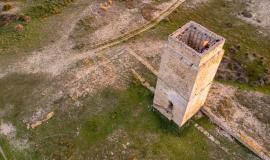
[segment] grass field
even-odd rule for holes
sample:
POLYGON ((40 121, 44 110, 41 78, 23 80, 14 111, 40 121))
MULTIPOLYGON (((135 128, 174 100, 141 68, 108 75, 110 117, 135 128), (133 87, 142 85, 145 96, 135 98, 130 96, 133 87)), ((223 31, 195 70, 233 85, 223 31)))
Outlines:
MULTIPOLYGON (((26 111, 18 110, 4 116, 2 120, 14 122, 18 131, 16 139, 28 139, 30 147, 21 151, 11 146, 5 138, 1 137, 1 145, 8 159, 44 159, 45 157, 51 159, 180 159, 220 159, 226 157, 226 159, 234 159, 238 157, 225 152, 196 129, 193 125, 196 122, 202 125, 210 131, 215 132, 215 126, 205 117, 190 122, 180 129, 175 125, 164 118, 156 112, 151 107, 153 95, 136 82, 132 82, 129 88, 122 90, 107 88, 94 95, 81 99, 84 105, 79 108, 73 105, 66 106, 70 109, 64 113, 59 105, 55 104, 54 111, 56 115, 47 123, 35 129, 27 130, 21 119, 27 110, 27 107, 22 104, 21 108, 26 111)), ((238 144, 232 143, 237 152, 244 159, 249 158, 250 152, 238 144)))

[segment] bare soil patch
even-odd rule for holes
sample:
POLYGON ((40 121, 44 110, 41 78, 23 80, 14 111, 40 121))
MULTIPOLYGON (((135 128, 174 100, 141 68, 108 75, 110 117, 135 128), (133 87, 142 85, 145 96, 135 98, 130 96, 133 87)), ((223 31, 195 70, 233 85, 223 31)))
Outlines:
POLYGON ((0 133, 3 135, 11 137, 14 137, 16 133, 16 129, 13 125, 9 123, 5 123, 1 122, 0 129, 0 133))
POLYGON ((269 0, 259 0, 261 1, 253 0, 248 0, 250 1, 246 1, 247 7, 246 9, 239 13, 239 17, 249 23, 267 30, 269 33, 270 29, 270 12, 269 8, 270 4, 269 0))

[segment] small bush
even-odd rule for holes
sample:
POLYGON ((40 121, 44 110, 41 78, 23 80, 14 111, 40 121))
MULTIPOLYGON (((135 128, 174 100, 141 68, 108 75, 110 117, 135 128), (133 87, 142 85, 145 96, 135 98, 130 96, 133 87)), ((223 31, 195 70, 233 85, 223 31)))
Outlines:
POLYGON ((29 16, 24 15, 20 15, 19 18, 19 20, 24 22, 29 23, 31 21, 31 17, 29 16))
POLYGON ((42 17, 46 17, 51 15, 60 13, 63 7, 69 4, 70 3, 74 2, 74 0, 55 0, 57 1, 46 0, 41 4, 32 7, 27 14, 37 18, 42 17))
POLYGON ((7 11, 13 8, 11 4, 5 4, 3 7, 3 11, 7 11))
POLYGON ((24 30, 24 26, 20 24, 18 24, 18 26, 17 24, 15 28, 17 32, 22 32, 24 30))
POLYGON ((148 21, 152 20, 153 17, 152 12, 156 10, 156 8, 150 4, 145 4, 141 9, 141 13, 144 19, 148 21))

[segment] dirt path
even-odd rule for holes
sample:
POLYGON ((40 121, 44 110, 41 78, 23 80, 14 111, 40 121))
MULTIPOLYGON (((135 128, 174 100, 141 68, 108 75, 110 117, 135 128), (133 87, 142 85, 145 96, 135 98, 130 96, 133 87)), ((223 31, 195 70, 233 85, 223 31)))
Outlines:
POLYGON ((135 30, 128 32, 119 37, 106 41, 102 43, 91 46, 91 48, 95 50, 95 51, 99 51, 113 46, 125 41, 140 34, 141 33, 146 31, 151 28, 157 24, 162 20, 165 18, 177 8, 181 4, 186 0, 178 0, 173 4, 166 10, 162 12, 159 16, 152 20, 148 23, 135 30))

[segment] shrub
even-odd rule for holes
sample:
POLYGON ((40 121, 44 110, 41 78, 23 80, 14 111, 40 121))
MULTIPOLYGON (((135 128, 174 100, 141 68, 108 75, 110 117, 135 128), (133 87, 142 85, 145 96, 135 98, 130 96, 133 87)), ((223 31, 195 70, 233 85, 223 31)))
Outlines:
POLYGON ((37 18, 42 17, 46 17, 51 15, 60 13, 63 7, 69 4, 70 3, 74 2, 74 0, 57 0, 53 1, 49 0, 45 0, 44 2, 36 6, 33 6, 29 11, 27 14, 37 18))
POLYGON ((31 17, 29 16, 24 15, 20 15, 19 18, 19 20, 25 22, 29 23, 31 21, 31 17))
POLYGON ((24 30, 24 26, 20 24, 18 24, 19 25, 16 25, 15 29, 17 30, 15 31, 22 32, 24 30))
POLYGON ((12 5, 10 4, 5 4, 3 7, 3 11, 7 11, 11 9, 12 9, 12 5))

